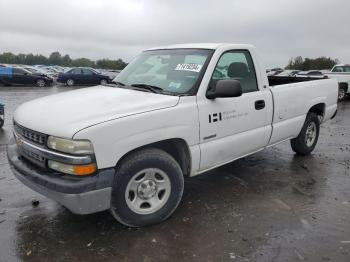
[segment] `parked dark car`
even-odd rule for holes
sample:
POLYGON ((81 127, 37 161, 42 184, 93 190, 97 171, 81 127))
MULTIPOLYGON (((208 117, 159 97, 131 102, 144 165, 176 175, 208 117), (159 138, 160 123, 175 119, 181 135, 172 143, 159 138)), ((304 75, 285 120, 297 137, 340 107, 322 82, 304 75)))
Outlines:
POLYGON ((0 83, 4 84, 5 85, 36 85, 40 87, 42 87, 52 85, 53 81, 53 79, 43 74, 37 73, 33 73, 27 70, 21 68, 9 67, 0 67, 0 83))
POLYGON ((73 68, 67 71, 68 72, 59 73, 57 80, 57 82, 63 83, 69 86, 72 86, 77 84, 86 85, 95 85, 99 84, 104 85, 109 84, 111 80, 110 77, 90 68, 73 68))

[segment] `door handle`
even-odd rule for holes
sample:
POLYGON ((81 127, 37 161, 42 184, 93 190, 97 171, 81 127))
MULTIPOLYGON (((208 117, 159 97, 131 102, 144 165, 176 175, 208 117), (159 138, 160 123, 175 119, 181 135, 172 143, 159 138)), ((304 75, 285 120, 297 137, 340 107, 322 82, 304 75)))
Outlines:
POLYGON ((255 102, 255 108, 256 110, 260 110, 265 108, 265 101, 263 100, 259 100, 255 102))

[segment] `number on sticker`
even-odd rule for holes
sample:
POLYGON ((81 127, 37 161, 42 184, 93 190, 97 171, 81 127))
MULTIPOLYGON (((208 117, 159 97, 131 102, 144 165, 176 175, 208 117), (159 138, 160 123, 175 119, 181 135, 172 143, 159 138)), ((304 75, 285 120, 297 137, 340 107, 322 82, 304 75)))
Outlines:
POLYGON ((202 65, 194 64, 195 63, 191 63, 189 64, 178 64, 175 69, 177 71, 187 71, 200 72, 200 71, 202 67, 202 65))

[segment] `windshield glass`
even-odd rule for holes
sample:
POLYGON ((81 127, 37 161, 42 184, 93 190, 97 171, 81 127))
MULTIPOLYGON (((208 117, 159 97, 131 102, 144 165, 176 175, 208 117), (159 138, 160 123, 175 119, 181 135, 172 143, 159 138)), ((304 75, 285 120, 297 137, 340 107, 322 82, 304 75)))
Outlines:
POLYGON ((31 68, 25 68, 26 70, 31 72, 32 73, 36 73, 38 72, 31 68))
POLYGON ((333 72, 350 72, 350 66, 336 66, 333 70, 333 72))
POLYGON ((131 62, 114 80, 114 82, 127 86, 138 85, 147 85, 161 88, 164 92, 176 94, 188 94, 189 92, 195 85, 199 79, 200 73, 204 70, 203 67, 213 50, 195 49, 171 49, 169 50, 157 50, 144 52, 131 62))

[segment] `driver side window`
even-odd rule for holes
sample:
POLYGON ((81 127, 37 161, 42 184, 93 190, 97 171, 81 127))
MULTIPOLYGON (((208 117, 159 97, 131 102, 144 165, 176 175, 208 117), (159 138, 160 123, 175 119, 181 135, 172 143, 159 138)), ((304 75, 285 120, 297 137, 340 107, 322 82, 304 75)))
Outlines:
POLYGON ((93 75, 93 72, 90 70, 86 69, 82 69, 82 73, 85 75, 93 75))
POLYGON ((249 51, 245 50, 233 50, 224 53, 220 58, 213 73, 211 81, 211 85, 214 86, 218 80, 228 80, 226 79, 238 80, 241 84, 243 93, 253 92, 258 90, 257 80, 253 62, 249 51))
POLYGON ((69 72, 72 74, 81 74, 81 69, 77 68, 72 70, 69 72))
POLYGON ((25 73, 26 72, 18 68, 13 68, 13 74, 20 75, 24 75, 25 73))

